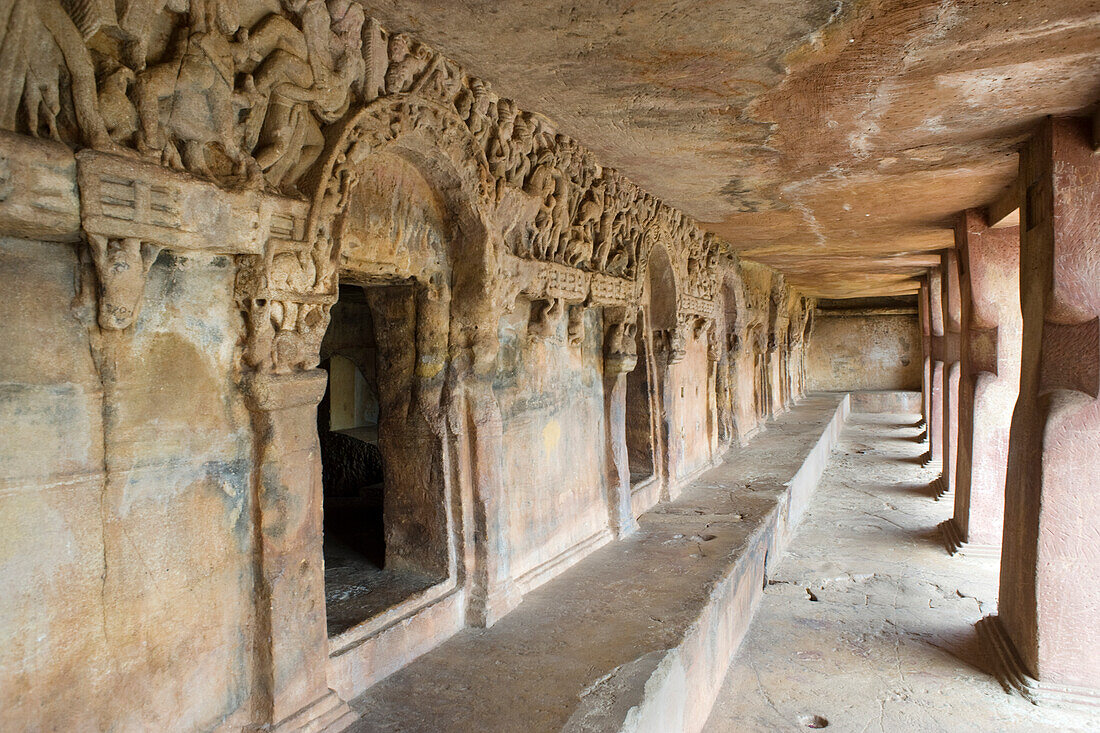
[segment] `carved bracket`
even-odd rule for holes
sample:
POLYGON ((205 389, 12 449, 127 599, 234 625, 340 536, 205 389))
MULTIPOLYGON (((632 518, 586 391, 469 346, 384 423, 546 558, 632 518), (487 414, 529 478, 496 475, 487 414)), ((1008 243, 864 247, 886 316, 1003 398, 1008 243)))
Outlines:
POLYGON ((285 200, 255 192, 226 192, 209 183, 138 160, 88 150, 77 153, 76 179, 80 197, 81 226, 86 237, 99 282, 98 322, 104 330, 124 330, 133 324, 143 300, 147 273, 161 250, 238 255, 259 255, 268 241, 301 238, 305 230, 305 202, 285 200))
POLYGON ((111 239, 100 235, 88 234, 88 242, 98 280, 98 323, 102 329, 115 331, 127 329, 136 319, 143 299, 147 275, 160 250, 159 246, 133 238, 111 239))
POLYGON ((1065 324, 1044 321, 1041 345, 1040 394, 1062 389, 1079 392, 1094 398, 1100 397, 1100 318, 1094 318, 1087 322, 1076 324, 1065 324))
POLYGON ((605 336, 604 341, 604 373, 608 376, 628 373, 634 369, 638 360, 636 337, 637 331, 637 309, 633 307, 610 307, 604 309, 605 336))

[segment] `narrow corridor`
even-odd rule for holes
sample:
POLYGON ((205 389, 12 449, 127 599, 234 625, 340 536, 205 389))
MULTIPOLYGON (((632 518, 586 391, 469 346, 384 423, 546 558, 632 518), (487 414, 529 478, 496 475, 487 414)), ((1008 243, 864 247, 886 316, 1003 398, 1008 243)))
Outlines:
POLYGON ((953 512, 949 501, 935 500, 931 482, 937 473, 920 465, 925 450, 917 415, 852 414, 802 524, 769 580, 767 589, 705 728, 709 733, 740 731, 791 731, 825 727, 838 731, 1095 731, 1100 722, 1088 715, 1034 706, 1020 697, 1006 695, 990 675, 973 624, 995 610, 998 565, 995 559, 947 554, 937 526, 953 512))

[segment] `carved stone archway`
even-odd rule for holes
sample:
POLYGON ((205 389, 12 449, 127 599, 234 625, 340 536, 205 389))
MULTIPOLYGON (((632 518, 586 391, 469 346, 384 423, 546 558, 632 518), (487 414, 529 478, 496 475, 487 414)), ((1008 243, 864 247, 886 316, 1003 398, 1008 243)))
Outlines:
POLYGON ((276 212, 263 253, 240 258, 237 292, 248 325, 243 383, 255 417, 258 442, 255 472, 258 500, 257 533, 264 548, 259 563, 261 628, 269 630, 268 650, 271 721, 299 724, 326 694, 327 651, 322 553, 320 462, 315 412, 328 378, 318 366, 321 344, 338 293, 341 240, 360 168, 376 153, 393 153, 410 162, 443 200, 454 217, 451 282, 432 282, 426 306, 442 313, 444 334, 417 367, 436 366, 417 391, 418 408, 447 442, 451 484, 469 483, 458 488, 460 546, 452 553, 455 580, 466 589, 466 624, 487 626, 513 607, 507 552, 488 551, 502 546, 507 519, 501 491, 502 425, 490 379, 497 349, 495 303, 498 244, 492 232, 488 173, 483 154, 460 119, 434 102, 407 95, 377 99, 327 129, 325 157, 311 185, 313 192, 304 221, 280 223, 276 212))
POLYGON ((498 345, 497 334, 500 227, 493 225, 493 185, 483 150, 460 118, 451 109, 415 95, 401 95, 376 100, 348 117, 330 137, 310 211, 311 254, 319 269, 318 285, 330 291, 336 285, 343 235, 348 229, 349 198, 357 183, 358 171, 374 154, 394 154, 411 163, 451 212, 453 236, 448 248, 451 282, 432 282, 429 273, 412 273, 430 286, 429 300, 436 300, 437 318, 446 319, 445 348, 417 354, 419 408, 449 442, 450 474, 456 486, 461 477, 470 477, 472 486, 459 488, 456 495, 470 497, 473 506, 462 506, 459 521, 462 538, 456 557, 469 559, 469 564, 457 563, 457 572, 466 585, 469 599, 465 621, 472 625, 490 625, 518 602, 510 585, 508 552, 489 552, 482 544, 503 549, 507 506, 502 500, 502 422, 491 382, 498 345))

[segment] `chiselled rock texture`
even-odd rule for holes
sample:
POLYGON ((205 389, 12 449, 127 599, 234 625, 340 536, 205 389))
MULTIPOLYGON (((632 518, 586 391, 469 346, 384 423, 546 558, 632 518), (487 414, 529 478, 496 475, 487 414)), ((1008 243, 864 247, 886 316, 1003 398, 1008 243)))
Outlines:
POLYGON ((157 3, 14 0, 5 6, 0 97, 0 279, 5 289, 0 497, 6 593, 0 603, 0 728, 338 730, 352 718, 345 701, 465 626, 490 626, 540 585, 600 546, 635 531, 636 519, 800 397, 814 303, 766 266, 739 260, 729 245, 596 159, 591 152, 412 36, 387 31, 355 2, 224 0, 157 3))
MULTIPOLYGON (((534 591, 607 545, 639 536, 639 516, 671 507, 708 469, 797 425, 806 390, 924 389, 930 454, 949 494, 960 471, 956 535, 996 535, 997 471, 1006 470, 1001 616, 982 626, 1027 692, 1091 700, 1100 684, 1096 590, 1078 580, 1100 571, 1091 535, 1097 436, 1097 119, 1048 118, 1030 142, 1014 184, 1014 150, 1042 115, 1091 112, 1100 13, 1087 2, 995 4, 890 0, 735 7, 731 3, 448 4, 315 0, 0 0, 0 476, 0 729, 340 731, 357 717, 347 702, 459 632, 494 626, 534 591), (1021 354, 1010 349, 1009 228, 1020 217, 1021 354), (1004 394, 992 392, 1019 367, 1019 394, 1005 456, 1004 394), (967 213, 956 245, 949 226, 960 210, 986 205, 987 232, 967 213), (602 93, 614 87, 622 113, 611 114, 602 93), (507 64, 522 78, 489 84, 507 64), (997 94, 1032 89, 1026 104, 997 94)), ((803 506, 826 455, 825 441, 790 481, 791 506, 803 506)), ((693 645, 715 685, 723 666, 693 645)), ((864 405, 902 399, 865 392, 864 405)), ((718 622, 728 609, 716 601, 706 615, 718 622)), ((678 718, 697 728, 704 710, 678 718)), ((679 578, 701 594, 699 576, 679 578)))
POLYGON ((1099 57, 1097 5, 1090 0, 1014 0, 1008 3, 947 0, 796 0, 690 2, 683 0, 567 2, 563 0, 467 0, 459 4, 419 0, 382 0, 372 5, 388 25, 409 30, 451 52, 470 68, 508 91, 527 108, 552 112, 564 128, 593 147, 605 161, 733 243, 744 255, 781 269, 793 286, 819 297, 916 293, 918 277, 953 243, 952 224, 959 210, 988 205, 1016 176, 1015 151, 1045 114, 1074 114, 1097 103, 1096 65, 1099 57))
POLYGON ((998 643, 1007 679, 1033 698, 1076 701, 1096 705, 1100 697, 1100 667, 1096 662, 1100 633, 1094 622, 1100 598, 1096 585, 1083 579, 1094 577, 1100 556, 1084 525, 1097 513, 1097 493, 1091 489, 1100 468, 1100 454, 1094 449, 1100 437, 1100 336, 1097 319, 1100 308, 1100 273, 1097 269, 1097 214, 1100 209, 1100 163, 1091 149, 1088 125, 1082 119, 1047 120, 1021 156, 1021 271, 1033 274, 1022 281, 1023 350, 1019 397, 1012 417, 1006 486, 1005 527, 997 617, 987 627, 998 643))

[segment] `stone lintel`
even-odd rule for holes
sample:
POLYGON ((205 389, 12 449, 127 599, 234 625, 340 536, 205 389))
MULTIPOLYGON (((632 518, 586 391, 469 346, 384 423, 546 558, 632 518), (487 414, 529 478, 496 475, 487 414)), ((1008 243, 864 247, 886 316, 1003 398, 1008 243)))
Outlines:
POLYGON ((176 251, 208 252, 212 254, 261 254, 269 239, 300 242, 304 240, 309 204, 305 201, 253 191, 226 191, 212 183, 133 158, 86 150, 76 154, 80 202, 81 225, 86 233, 112 239, 131 238, 176 251))

